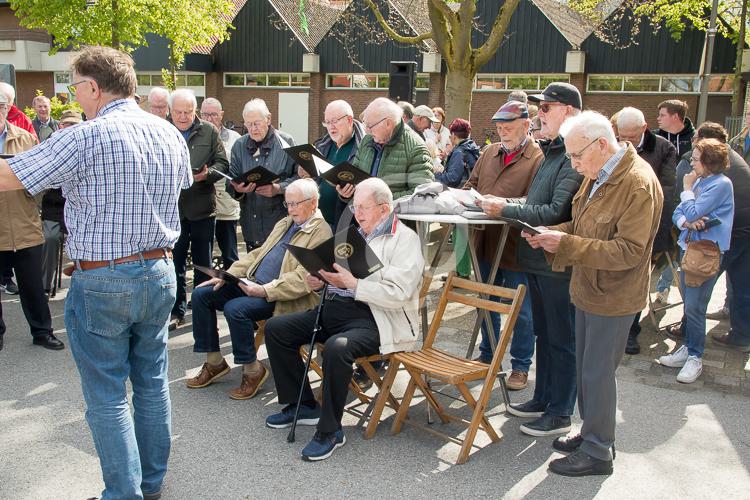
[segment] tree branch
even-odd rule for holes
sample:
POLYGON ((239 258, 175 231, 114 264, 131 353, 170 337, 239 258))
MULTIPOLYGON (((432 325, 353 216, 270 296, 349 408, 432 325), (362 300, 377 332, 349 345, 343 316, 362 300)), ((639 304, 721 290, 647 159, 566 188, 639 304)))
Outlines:
MULTIPOLYGON (((433 38, 442 57, 451 72, 455 70, 454 57, 454 46, 452 34, 449 28, 449 21, 445 18, 443 10, 439 9, 432 0, 427 3, 428 13, 433 29, 433 38)), ((442 0, 437 1, 442 2, 442 0)))
POLYGON ((366 3, 375 16, 378 22, 386 33, 396 42, 408 44, 418 44, 425 40, 433 38, 433 33, 431 32, 423 33, 416 36, 408 36, 397 33, 387 22, 380 11, 378 7, 373 0, 365 0, 366 3))
POLYGON ((474 52, 475 63, 478 68, 484 66, 489 60, 498 48, 506 32, 512 16, 519 4, 521 0, 507 0, 498 13, 493 25, 491 32, 485 43, 474 52))

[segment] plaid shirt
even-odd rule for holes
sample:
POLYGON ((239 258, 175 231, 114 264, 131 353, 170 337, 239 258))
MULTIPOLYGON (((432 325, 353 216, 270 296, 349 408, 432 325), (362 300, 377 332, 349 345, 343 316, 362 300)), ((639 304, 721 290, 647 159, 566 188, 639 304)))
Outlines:
POLYGON ((627 150, 627 145, 622 147, 609 159, 605 163, 598 173, 597 179, 592 186, 588 199, 591 200, 598 188, 606 182, 612 174, 615 168, 622 158, 627 150))
POLYGON ((140 109, 132 99, 119 99, 109 103, 100 110, 96 118, 53 134, 48 140, 28 151, 8 160, 10 167, 30 194, 35 195, 49 188, 61 187, 66 198, 65 219, 69 234, 66 251, 72 260, 111 260, 156 248, 173 247, 180 235, 180 227, 177 202, 181 191, 192 184, 188 148, 178 130, 171 124, 140 109))

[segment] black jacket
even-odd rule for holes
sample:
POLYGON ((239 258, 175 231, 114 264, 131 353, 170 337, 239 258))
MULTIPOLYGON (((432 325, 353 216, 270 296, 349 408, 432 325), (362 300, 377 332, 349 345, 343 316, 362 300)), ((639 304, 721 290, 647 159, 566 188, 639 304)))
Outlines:
POLYGON ((733 182, 734 206, 734 218, 731 238, 733 240, 740 237, 745 238, 750 237, 750 168, 741 155, 730 149, 729 156, 729 168, 723 173, 733 182))
POLYGON ((671 218, 674 208, 672 201, 674 197, 675 179, 675 173, 677 161, 677 153, 675 147, 666 139, 646 130, 644 134, 642 145, 636 149, 639 156, 650 164, 656 175, 662 188, 664 200, 660 224, 653 245, 653 253, 658 253, 670 249, 673 245, 671 233, 672 222, 671 218))
POLYGON ((677 155, 680 156, 691 149, 692 149, 692 140, 695 130, 693 125, 690 119, 686 117, 684 120, 684 129, 675 135, 657 128, 654 132, 657 135, 663 137, 672 143, 675 147, 677 151, 677 155))
POLYGON ((206 181, 194 182, 189 188, 182 191, 179 200, 179 206, 180 218, 195 221, 215 216, 216 210, 216 203, 215 182, 223 178, 217 171, 227 173, 229 165, 225 151, 218 132, 211 124, 196 118, 189 130, 187 141, 193 174, 199 173, 204 165, 208 165, 209 173, 206 181))
MULTIPOLYGON (((579 189, 584 178, 572 168, 570 160, 565 157, 565 149, 562 136, 553 140, 539 142, 545 157, 535 174, 525 199, 509 199, 509 204, 503 208, 502 216, 521 220, 533 226, 550 226, 571 220, 572 199, 579 189)), ((570 267, 563 273, 553 272, 542 249, 532 249, 522 237, 517 247, 517 261, 525 272, 555 276, 570 276, 570 267)))

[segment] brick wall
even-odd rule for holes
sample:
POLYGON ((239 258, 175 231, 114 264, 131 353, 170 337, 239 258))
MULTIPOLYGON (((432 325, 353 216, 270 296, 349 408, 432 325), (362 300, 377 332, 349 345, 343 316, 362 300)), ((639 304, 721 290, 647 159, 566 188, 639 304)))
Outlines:
POLYGON ((36 90, 42 90, 44 94, 49 97, 54 96, 54 77, 52 72, 31 72, 25 71, 16 73, 16 104, 22 111, 24 107, 30 107, 33 99, 36 95, 36 90))

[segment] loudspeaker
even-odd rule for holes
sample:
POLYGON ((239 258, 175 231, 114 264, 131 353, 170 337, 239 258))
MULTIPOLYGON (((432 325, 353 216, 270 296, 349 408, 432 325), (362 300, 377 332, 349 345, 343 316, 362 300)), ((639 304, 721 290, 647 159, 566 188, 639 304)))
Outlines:
POLYGON ((406 101, 413 104, 416 100, 416 89, 415 84, 417 63, 412 61, 392 61, 389 76, 389 98, 395 101, 406 101))

